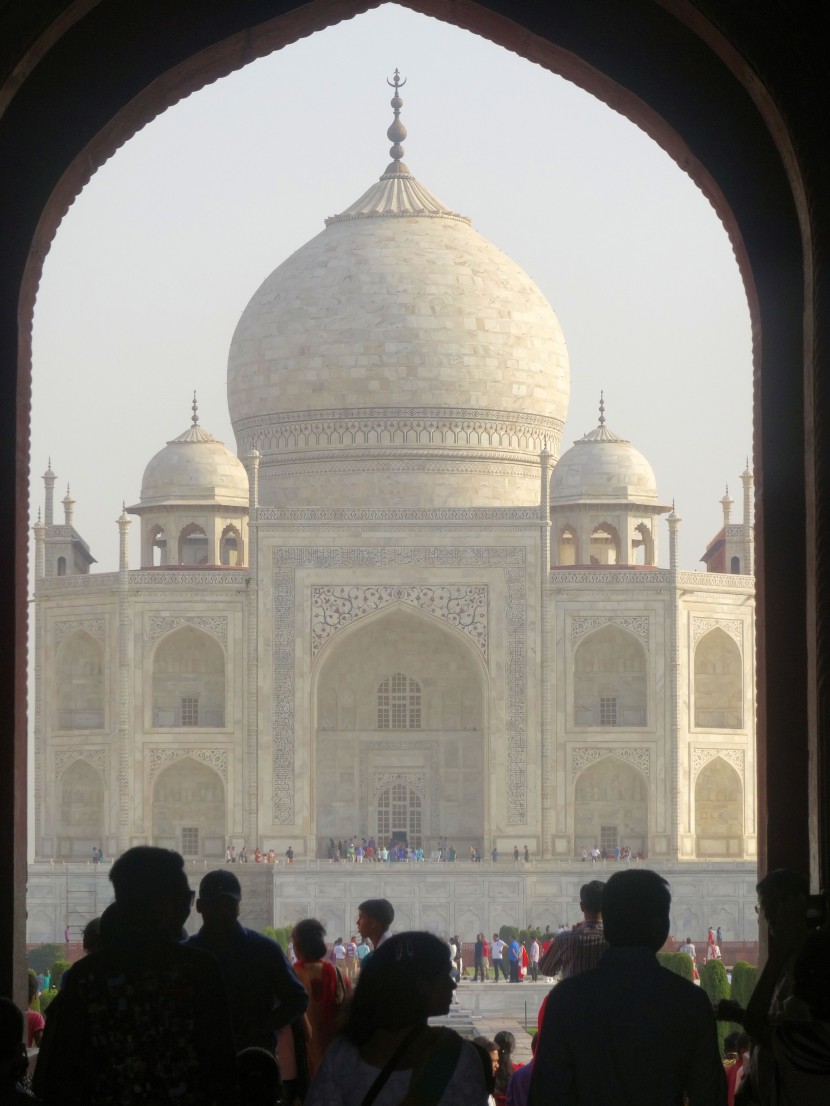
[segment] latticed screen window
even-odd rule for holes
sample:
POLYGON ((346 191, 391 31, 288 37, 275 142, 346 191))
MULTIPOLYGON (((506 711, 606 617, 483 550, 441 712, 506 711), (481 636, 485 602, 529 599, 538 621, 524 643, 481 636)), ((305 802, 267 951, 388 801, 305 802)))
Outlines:
POLYGON ((378 729, 421 729, 421 691, 419 683, 402 673, 396 673, 382 682, 378 690, 378 702, 377 721, 378 729))
POLYGON ((180 701, 180 724, 182 727, 195 726, 199 726, 199 701, 197 697, 182 697, 180 701))
POLYGON ((198 827, 183 827, 181 832, 182 834, 182 854, 185 856, 197 856, 199 852, 199 831, 198 827))
POLYGON ((615 726, 618 724, 617 711, 617 697, 600 697, 599 703, 600 705, 600 726, 615 726))
POLYGON ((410 847, 418 848, 422 843, 422 803, 419 795, 404 784, 397 783, 388 788, 379 795, 377 812, 379 841, 385 843, 397 834, 405 836, 410 847))
POLYGON ((608 852, 613 852, 618 843, 618 830, 617 826, 600 826, 600 849, 603 853, 608 852))

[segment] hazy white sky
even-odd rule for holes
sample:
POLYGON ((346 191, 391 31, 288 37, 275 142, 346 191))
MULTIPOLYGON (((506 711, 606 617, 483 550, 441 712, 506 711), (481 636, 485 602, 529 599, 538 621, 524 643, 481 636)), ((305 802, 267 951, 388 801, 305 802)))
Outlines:
MULTIPOLYGON (((387 4, 271 56, 197 93, 146 127, 99 171, 67 214, 46 260, 34 324, 33 519, 44 495, 40 477, 51 455, 59 502, 69 481, 76 503, 75 524, 105 571, 117 567, 117 519, 122 503, 138 501, 143 470, 150 457, 189 425, 191 393, 198 389, 201 422, 234 449, 226 402, 226 355, 239 314, 265 277, 375 181, 388 163, 389 90, 384 82, 396 66, 407 79, 402 117, 409 132, 405 160, 418 179, 532 275, 560 318, 571 361, 571 406, 563 447, 596 425, 598 394, 604 388, 608 425, 642 451, 655 469, 661 497, 681 514, 681 564, 692 569, 721 523, 720 499, 727 481, 740 519, 740 473, 751 450, 751 344, 745 294, 727 236, 707 201, 683 172, 639 129, 576 87, 478 37, 387 4)), ((138 566, 138 520, 131 533, 131 566, 138 566)), ((668 561, 666 523, 660 531, 660 561, 668 561)))

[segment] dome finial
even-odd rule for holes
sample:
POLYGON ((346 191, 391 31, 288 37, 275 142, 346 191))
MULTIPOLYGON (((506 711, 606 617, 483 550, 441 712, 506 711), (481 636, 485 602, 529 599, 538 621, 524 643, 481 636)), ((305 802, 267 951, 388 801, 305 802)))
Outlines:
POLYGON ((599 426, 603 427, 605 423, 605 418, 604 391, 601 390, 600 396, 599 409, 599 426))
POLYGON ((191 419, 193 427, 197 427, 199 420, 198 415, 198 411, 197 394, 195 389, 193 395, 192 410, 193 414, 191 419))
POLYGON ((400 165, 405 151, 400 143, 407 137, 407 131, 400 119, 400 112, 403 102, 399 94, 399 90, 406 82, 406 78, 400 79, 399 71, 396 67, 392 81, 387 79, 387 84, 395 90, 394 95, 390 103, 394 111, 394 119, 387 131, 387 136, 393 144, 390 149, 390 153, 396 168, 400 165))

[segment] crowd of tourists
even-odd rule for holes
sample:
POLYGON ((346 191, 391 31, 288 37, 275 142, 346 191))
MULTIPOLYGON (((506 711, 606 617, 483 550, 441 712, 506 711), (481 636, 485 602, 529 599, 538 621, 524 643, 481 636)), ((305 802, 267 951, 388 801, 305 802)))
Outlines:
POLYGON ((488 958, 500 976, 518 983, 524 971, 558 980, 540 1007, 532 1062, 521 1066, 509 1031, 466 1041, 451 1028, 428 1023, 447 1014, 465 967, 462 941, 418 931, 392 932, 395 908, 385 899, 366 899, 358 908, 354 934, 328 943, 323 923, 310 917, 294 925, 288 958, 276 942, 240 924, 242 885, 228 866, 205 874, 196 893, 190 889, 181 856, 167 850, 142 845, 129 850, 111 866, 115 900, 91 932, 86 956, 64 972, 44 1020, 30 1019, 7 999, 0 999, 0 1101, 51 1106, 466 1106, 572 1106, 625 1103, 654 1106, 683 1101, 691 1106, 825 1106, 830 1099, 830 942, 798 873, 774 871, 758 884, 759 907, 772 937, 771 952, 747 1008, 723 1000, 715 1011, 702 989, 661 967, 655 955, 668 938, 671 897, 667 883, 654 871, 629 868, 581 887, 581 923, 530 942, 476 934, 473 979, 481 981, 488 958), (745 1032, 728 1036, 723 1058, 717 1044, 716 1017, 740 1025, 745 1032), (34 1026, 40 1045, 30 1093, 23 1088, 34 1026), (192 937, 182 933, 194 902, 202 924, 192 937))

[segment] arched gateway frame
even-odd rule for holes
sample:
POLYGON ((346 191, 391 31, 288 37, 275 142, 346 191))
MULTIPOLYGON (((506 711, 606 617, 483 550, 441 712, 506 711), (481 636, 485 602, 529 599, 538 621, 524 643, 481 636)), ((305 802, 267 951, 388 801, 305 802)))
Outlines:
MULTIPOLYGON (((426 0, 412 7, 460 24, 568 77, 645 128, 703 188, 727 225, 746 280, 756 342, 756 424, 764 447, 756 463, 763 506, 758 514, 759 634, 765 644, 759 667, 759 733, 761 866, 813 866, 814 885, 830 883, 830 770, 817 727, 829 695, 830 597, 819 585, 817 549, 827 547, 830 451, 820 448, 828 411, 828 364, 818 356, 830 343, 830 308, 816 279, 812 256, 830 241, 830 215, 808 189, 811 168, 824 162, 826 148, 818 111, 808 112, 799 96, 805 85, 821 98, 818 35, 810 35, 809 15, 786 13, 800 34, 787 36, 775 21, 757 26, 752 10, 714 0, 706 5, 636 0, 614 9, 600 0, 559 0, 526 8, 501 0, 480 5, 426 0), (766 791, 766 778, 776 779, 775 793, 766 791), (791 536, 782 551, 780 534, 791 536)), ((7 78, 0 88, 0 146, 5 194, 0 216, 6 278, 0 290, 0 365, 19 367, 3 376, 0 493, 5 504, 15 503, 15 573, 0 578, 0 619, 16 629, 14 667, 0 684, 0 716, 14 720, 14 741, 0 743, 0 809, 5 839, 15 843, 0 859, 0 946, 14 952, 0 963, 3 993, 22 988, 25 927, 26 810, 19 797, 26 794, 26 580, 27 424, 31 362, 30 323, 43 258, 63 213, 90 174, 147 121, 190 92, 274 49, 366 9, 361 0, 320 0, 300 6, 284 0, 252 0, 251 4, 213 6, 207 19, 201 0, 181 0, 167 8, 78 3, 29 10, 24 23, 9 14, 3 48, 7 78), (84 89, 66 96, 67 72, 85 72, 84 89), (123 62, 115 72, 110 63, 114 48, 123 62)))

